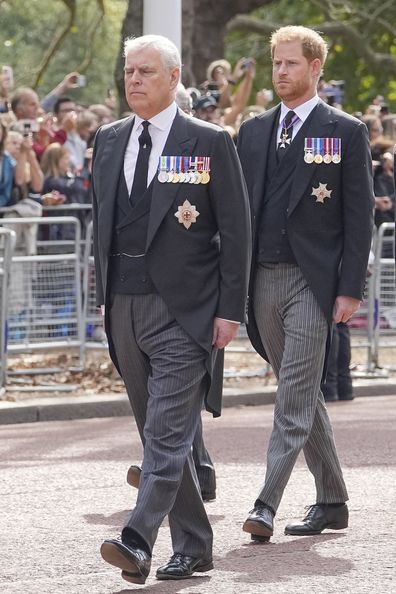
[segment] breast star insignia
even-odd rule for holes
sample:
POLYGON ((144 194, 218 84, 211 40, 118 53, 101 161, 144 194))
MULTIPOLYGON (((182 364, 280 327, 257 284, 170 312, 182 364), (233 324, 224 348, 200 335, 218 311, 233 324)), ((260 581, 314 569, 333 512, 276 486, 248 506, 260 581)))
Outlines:
POLYGON ((175 217, 178 219, 179 223, 183 224, 186 229, 190 228, 191 224, 196 222, 196 220, 200 213, 197 211, 195 206, 191 204, 187 199, 181 206, 178 206, 178 210, 175 214, 175 217))
POLYGON ((316 188, 312 187, 312 193, 311 195, 316 197, 316 202, 324 203, 325 199, 331 197, 332 190, 327 189, 327 184, 319 183, 319 186, 316 188))

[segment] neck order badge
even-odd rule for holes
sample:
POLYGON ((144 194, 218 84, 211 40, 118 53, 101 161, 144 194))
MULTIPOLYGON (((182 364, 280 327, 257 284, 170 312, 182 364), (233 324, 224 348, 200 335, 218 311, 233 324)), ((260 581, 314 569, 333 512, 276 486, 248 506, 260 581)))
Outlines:
POLYGON ((280 139, 278 147, 279 154, 290 145, 292 139, 293 131, 293 125, 297 122, 298 118, 294 111, 289 111, 286 115, 283 121, 280 139))

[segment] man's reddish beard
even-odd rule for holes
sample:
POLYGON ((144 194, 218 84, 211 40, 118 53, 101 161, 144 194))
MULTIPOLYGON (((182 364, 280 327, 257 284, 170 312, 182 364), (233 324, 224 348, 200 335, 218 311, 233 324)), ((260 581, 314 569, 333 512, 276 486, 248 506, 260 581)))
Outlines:
POLYGON ((305 95, 309 87, 308 82, 303 79, 296 81, 291 81, 287 79, 281 79, 277 81, 273 80, 273 84, 276 94, 282 99, 295 99, 305 95), (279 85, 283 82, 288 84, 280 91, 279 85))

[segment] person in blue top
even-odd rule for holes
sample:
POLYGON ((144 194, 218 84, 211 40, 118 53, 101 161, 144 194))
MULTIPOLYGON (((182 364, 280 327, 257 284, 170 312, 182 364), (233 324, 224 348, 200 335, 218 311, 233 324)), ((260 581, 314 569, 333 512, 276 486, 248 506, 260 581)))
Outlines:
POLYGON ((14 170, 16 162, 9 154, 5 152, 5 141, 7 133, 7 129, 4 124, 0 121, 0 208, 9 205, 12 199, 12 193, 14 182, 14 170))

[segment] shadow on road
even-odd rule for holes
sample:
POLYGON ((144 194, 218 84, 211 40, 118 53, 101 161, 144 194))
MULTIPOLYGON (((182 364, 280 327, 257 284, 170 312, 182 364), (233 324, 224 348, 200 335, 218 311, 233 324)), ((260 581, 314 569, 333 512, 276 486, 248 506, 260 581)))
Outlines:
POLYGON ((302 576, 306 577, 313 576, 333 576, 347 573, 353 569, 353 563, 346 559, 334 557, 323 557, 314 549, 315 545, 345 537, 343 533, 339 534, 329 533, 311 537, 301 537, 279 544, 273 543, 249 543, 240 548, 231 551, 223 558, 216 561, 216 569, 223 571, 231 571, 241 575, 235 577, 235 582, 250 583, 266 583, 287 582, 289 577, 302 576))

